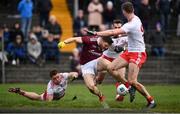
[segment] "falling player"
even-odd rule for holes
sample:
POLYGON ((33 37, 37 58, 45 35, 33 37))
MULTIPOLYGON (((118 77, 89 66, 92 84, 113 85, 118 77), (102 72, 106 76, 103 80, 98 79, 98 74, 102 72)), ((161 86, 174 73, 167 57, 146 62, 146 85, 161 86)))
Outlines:
POLYGON ((40 95, 34 92, 30 92, 23 90, 19 88, 9 88, 8 92, 16 93, 32 100, 51 101, 54 100, 58 100, 62 98, 65 94, 65 89, 66 91, 68 79, 73 79, 78 77, 78 73, 74 72, 66 73, 58 73, 58 71, 56 70, 52 70, 50 73, 50 77, 51 79, 48 84, 47 87, 46 91, 40 95))
POLYGON ((101 91, 98 88, 95 82, 95 76, 98 75, 106 75, 102 72, 97 73, 97 72, 94 67, 97 63, 97 61, 96 59, 102 55, 102 51, 99 47, 97 43, 98 36, 84 36, 82 37, 75 37, 69 38, 59 43, 58 46, 60 48, 64 48, 66 45, 74 42, 83 44, 82 50, 80 56, 80 60, 82 75, 85 83, 87 87, 90 91, 90 92, 99 97, 99 101, 102 102, 103 102, 105 98, 101 91))

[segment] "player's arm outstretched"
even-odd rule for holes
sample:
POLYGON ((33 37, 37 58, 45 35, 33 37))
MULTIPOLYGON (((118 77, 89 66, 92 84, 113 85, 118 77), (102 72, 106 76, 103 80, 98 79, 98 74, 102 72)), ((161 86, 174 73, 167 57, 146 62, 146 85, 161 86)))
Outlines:
POLYGON ((76 42, 77 43, 82 43, 82 37, 71 37, 73 38, 69 38, 65 40, 58 43, 58 48, 60 48, 58 49, 63 48, 68 44, 76 42))
POLYGON ((99 36, 112 36, 119 35, 122 34, 120 35, 125 34, 127 33, 123 30, 121 29, 111 29, 113 30, 109 30, 97 32, 95 33, 99 36))
POLYGON ((113 36, 122 35, 126 35, 126 32, 124 30, 120 29, 110 29, 112 30, 107 30, 98 32, 94 31, 86 30, 86 32, 93 35, 102 36, 113 36))

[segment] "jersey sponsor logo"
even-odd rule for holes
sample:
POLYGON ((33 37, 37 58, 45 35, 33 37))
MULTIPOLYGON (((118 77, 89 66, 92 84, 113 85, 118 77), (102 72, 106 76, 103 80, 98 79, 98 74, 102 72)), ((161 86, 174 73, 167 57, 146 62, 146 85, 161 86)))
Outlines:
POLYGON ((89 54, 90 53, 97 56, 101 56, 101 53, 99 53, 94 50, 89 50, 89 54))
POLYGON ((97 41, 97 38, 91 38, 90 41, 93 41, 91 42, 96 41, 97 41))

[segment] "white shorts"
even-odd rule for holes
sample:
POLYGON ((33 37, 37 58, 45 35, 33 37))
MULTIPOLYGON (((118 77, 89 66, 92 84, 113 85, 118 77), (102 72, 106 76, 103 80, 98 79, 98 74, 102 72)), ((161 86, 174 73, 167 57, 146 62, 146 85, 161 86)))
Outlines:
POLYGON ((93 60, 83 65, 81 65, 82 76, 84 77, 86 74, 91 74, 95 76, 97 73, 97 61, 99 60, 96 59, 94 60, 93 60))

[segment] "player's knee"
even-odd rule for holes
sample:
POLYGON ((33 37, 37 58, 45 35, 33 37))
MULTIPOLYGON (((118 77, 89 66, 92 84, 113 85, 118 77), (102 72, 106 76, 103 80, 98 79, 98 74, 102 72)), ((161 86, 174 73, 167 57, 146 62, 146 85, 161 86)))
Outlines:
POLYGON ((134 85, 135 86, 137 82, 136 80, 128 80, 128 81, 130 85, 134 85))
POLYGON ((114 67, 113 69, 112 65, 109 65, 108 64, 107 69, 109 72, 113 72, 114 71, 114 67))

